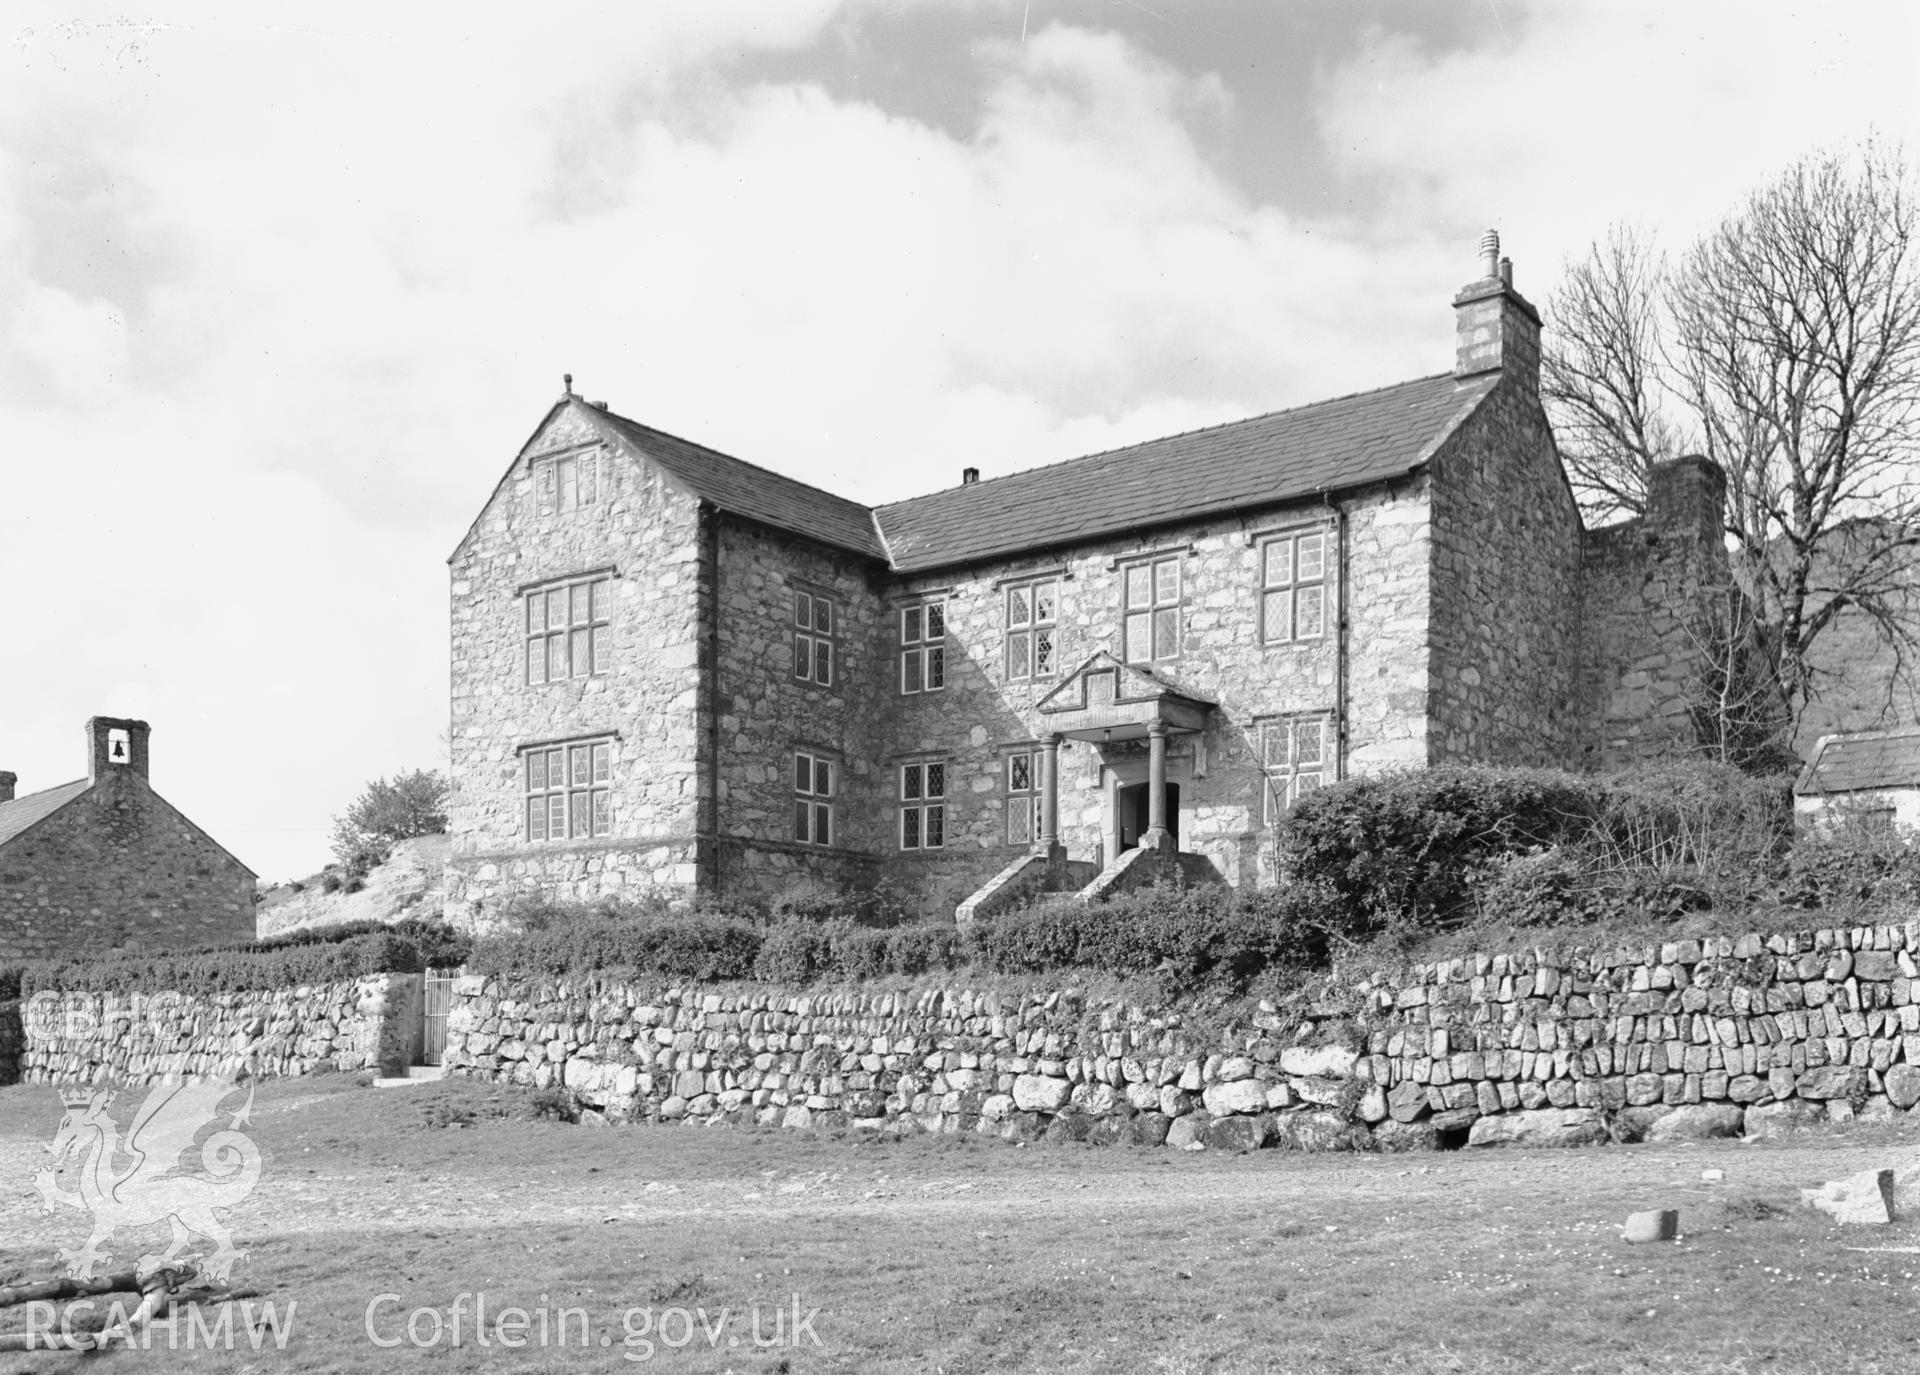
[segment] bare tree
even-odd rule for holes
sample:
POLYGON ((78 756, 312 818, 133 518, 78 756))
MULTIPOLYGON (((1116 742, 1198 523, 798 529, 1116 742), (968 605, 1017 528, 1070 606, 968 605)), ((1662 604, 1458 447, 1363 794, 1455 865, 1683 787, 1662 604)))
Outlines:
POLYGON ((1604 242, 1594 243, 1585 259, 1567 266, 1566 278, 1549 298, 1549 316, 1555 332, 1543 359, 1541 393, 1552 412, 1569 479, 1591 515, 1602 518, 1643 511, 1650 464, 1674 455, 1678 438, 1664 413, 1672 400, 1663 394, 1663 301, 1667 276, 1666 260, 1648 233, 1631 226, 1615 225, 1604 242))
POLYGON ((1543 390, 1568 441, 1569 463, 1591 513, 1642 509, 1646 463, 1687 449, 1706 453, 1726 471, 1727 521, 1737 581, 1752 604, 1757 647, 1790 723, 1822 687, 1815 646, 1841 615, 1868 617, 1905 665, 1920 644, 1904 595, 1920 572, 1920 271, 1915 262, 1915 194, 1904 157, 1869 144, 1851 154, 1827 153, 1798 162, 1694 245, 1670 279, 1648 241, 1620 232, 1574 267, 1553 302, 1559 334, 1550 347, 1543 390))

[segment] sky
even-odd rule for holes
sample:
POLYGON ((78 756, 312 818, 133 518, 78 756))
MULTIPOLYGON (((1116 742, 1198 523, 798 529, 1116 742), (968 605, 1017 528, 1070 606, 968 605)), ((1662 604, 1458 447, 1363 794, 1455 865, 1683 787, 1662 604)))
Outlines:
POLYGON ((1521 290, 1543 306, 1565 263, 1617 222, 1644 224, 1677 249, 1800 155, 1876 136, 1920 156, 1920 5, 1530 3, 1484 0, 648 0, 644 3, 87 3, 11 0, 0 15, 0 576, 12 609, 0 645, 0 760, 26 794, 84 774, 82 723, 96 713, 151 721, 154 787, 268 880, 308 874, 325 862, 330 823, 372 778, 445 763, 448 554, 563 384, 651 425, 868 503, 953 485, 966 464, 991 474, 1446 370, 1452 364, 1451 294, 1476 274, 1480 233, 1497 226, 1521 290))

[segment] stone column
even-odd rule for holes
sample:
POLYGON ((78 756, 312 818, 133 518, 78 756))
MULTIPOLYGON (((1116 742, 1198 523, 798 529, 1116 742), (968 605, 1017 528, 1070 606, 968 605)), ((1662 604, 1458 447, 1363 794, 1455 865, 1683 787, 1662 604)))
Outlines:
POLYGON ((1058 786, 1060 734, 1048 735, 1044 742, 1041 760, 1042 776, 1040 832, 1038 838, 1040 852, 1052 856, 1060 849, 1058 829, 1058 786))
POLYGON ((1141 838, 1141 847, 1164 850, 1172 848, 1167 828, 1166 807, 1166 772, 1167 728, 1163 722, 1154 722, 1149 730, 1148 828, 1141 838))

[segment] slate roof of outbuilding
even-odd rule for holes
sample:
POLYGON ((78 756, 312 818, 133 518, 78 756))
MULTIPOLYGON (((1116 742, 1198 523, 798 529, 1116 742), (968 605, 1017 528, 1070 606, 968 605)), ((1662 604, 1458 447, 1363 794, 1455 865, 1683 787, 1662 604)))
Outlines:
POLYGON ((888 556, 868 507, 591 405, 588 410, 598 415, 647 456, 720 509, 777 528, 805 535, 830 545, 883 560, 888 556))
POLYGON ((1418 470, 1495 386, 1494 375, 1460 382, 1447 373, 1082 457, 871 508, 583 402, 583 406, 644 454, 722 510, 888 563, 897 572, 913 572, 1076 543, 1117 533, 1359 487, 1418 470))
POLYGON ((1920 729, 1869 732, 1823 737, 1794 787, 1798 795, 1811 796, 1920 785, 1920 729))
POLYGON ((896 571, 910 572, 1075 543, 1115 533, 1292 500, 1400 476, 1422 467, 1444 439, 1494 388, 1494 375, 1460 383, 1449 373, 1173 436, 950 489, 878 508, 876 514, 896 571))
POLYGON ((0 804, 0 845, 3 845, 39 821, 50 815, 86 791, 90 785, 89 780, 82 779, 0 804))

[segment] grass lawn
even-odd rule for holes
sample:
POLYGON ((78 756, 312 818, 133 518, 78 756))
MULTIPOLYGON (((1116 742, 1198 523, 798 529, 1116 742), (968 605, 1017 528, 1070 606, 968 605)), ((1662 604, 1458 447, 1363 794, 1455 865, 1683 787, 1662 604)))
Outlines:
MULTIPOLYGON (((1224 1155, 1074 1146, 1017 1147, 971 1138, 882 1139, 712 1128, 607 1128, 528 1120, 521 1096, 468 1082, 374 1091, 331 1077, 263 1085, 250 1131, 266 1159, 260 1185, 229 1217, 246 1259, 233 1277, 296 1309, 284 1351, 265 1333, 256 1352, 236 1314, 233 1351, 170 1350, 162 1328, 146 1353, 109 1355, 112 1369, 278 1371, 527 1370, 659 1369, 689 1372, 1298 1372, 1920 1371, 1920 1224, 1845 1230, 1797 1204, 1797 1187, 1920 1155, 1920 1136, 1895 1127, 1794 1141, 1397 1156, 1224 1155), (1618 1239, 1627 1212, 1677 1205, 1685 1234, 1679 1244, 1628 1246, 1618 1239), (460 1295, 484 1296, 490 1345, 478 1344, 468 1296, 453 1345, 450 1316, 460 1295), (525 1347, 503 1348, 499 1316, 526 1309, 525 1347)), ((45 1213, 31 1183, 62 1110, 50 1088, 0 1090, 0 1284, 58 1274, 54 1250, 85 1238, 82 1213, 45 1213)), ((0 1372, 70 1370, 81 1356, 0 1354, 0 1372)), ((128 1262, 163 1232, 114 1239, 114 1259, 128 1262)))

